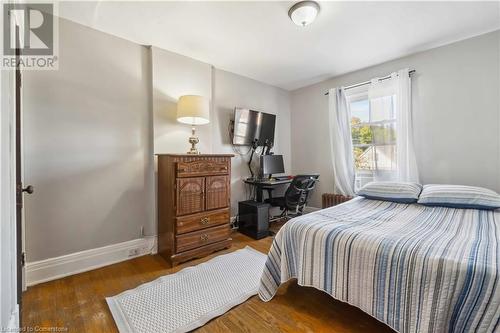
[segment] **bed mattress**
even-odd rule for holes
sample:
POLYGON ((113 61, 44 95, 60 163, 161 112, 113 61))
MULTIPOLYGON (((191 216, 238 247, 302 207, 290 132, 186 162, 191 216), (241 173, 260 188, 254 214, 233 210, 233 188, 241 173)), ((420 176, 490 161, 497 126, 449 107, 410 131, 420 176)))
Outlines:
POLYGON ((280 284, 295 278, 299 285, 315 287, 329 294, 336 299, 354 305, 399 332, 500 332, 500 292, 499 279, 500 211, 430 207, 414 204, 400 204, 391 202, 365 199, 358 197, 346 203, 298 217, 287 222, 276 235, 269 253, 261 281, 259 294, 262 300, 269 301, 275 294, 280 284))

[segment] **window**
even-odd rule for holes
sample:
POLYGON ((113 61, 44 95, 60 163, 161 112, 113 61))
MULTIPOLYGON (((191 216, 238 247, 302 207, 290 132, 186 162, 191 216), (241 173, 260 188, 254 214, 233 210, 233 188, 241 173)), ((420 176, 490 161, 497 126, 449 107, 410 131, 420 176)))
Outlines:
POLYGON ((348 95, 348 100, 351 116, 351 131, 355 169, 355 188, 356 190, 371 181, 377 180, 381 181, 395 179, 397 167, 396 150, 396 119, 394 107, 395 96, 385 96, 369 99, 367 90, 360 93, 352 94, 348 95))

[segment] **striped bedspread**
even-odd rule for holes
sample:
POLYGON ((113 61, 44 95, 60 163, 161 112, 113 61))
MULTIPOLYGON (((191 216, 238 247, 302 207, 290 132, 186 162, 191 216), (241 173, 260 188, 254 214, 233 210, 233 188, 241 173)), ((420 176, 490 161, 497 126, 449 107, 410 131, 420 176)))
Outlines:
POLYGON ((500 332, 500 211, 427 207, 415 204, 403 204, 358 198, 340 205, 312 213, 291 220, 283 226, 276 236, 270 251, 261 281, 259 294, 262 300, 269 301, 275 294, 280 284, 295 277, 299 285, 315 287, 326 292, 335 298, 355 306, 400 332, 500 332))

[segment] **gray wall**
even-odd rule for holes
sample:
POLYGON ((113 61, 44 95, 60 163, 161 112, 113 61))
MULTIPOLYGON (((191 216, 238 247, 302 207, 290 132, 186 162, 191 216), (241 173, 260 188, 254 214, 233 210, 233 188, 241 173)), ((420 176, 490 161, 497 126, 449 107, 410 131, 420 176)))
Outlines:
POLYGON ((153 210, 154 197, 152 156, 152 113, 149 109, 149 49, 62 19, 59 24, 59 71, 25 71, 23 78, 24 146, 25 182, 35 186, 35 194, 26 197, 26 234, 27 258, 30 262, 140 238, 140 229, 143 225, 147 234, 155 233, 153 210))
POLYGON ((420 176, 423 183, 441 183, 473 185, 486 187, 500 192, 500 87, 499 83, 500 71, 500 32, 497 31, 480 36, 382 64, 341 76, 292 92, 292 165, 294 172, 318 171, 322 174, 318 190, 314 194, 312 204, 319 207, 321 193, 333 191, 334 184, 328 133, 328 97, 323 94, 330 88, 361 82, 407 67, 416 70, 412 83, 416 152, 420 176))
MULTIPOLYGON (((165 50, 152 47, 152 77, 154 121, 154 153, 186 153, 190 147, 188 139, 191 135, 191 126, 177 122, 176 118, 177 104, 179 97, 186 95, 199 95, 210 99, 212 92, 212 66, 208 64, 165 50)), ((210 124, 207 125, 197 126, 197 136, 201 139, 197 147, 201 153, 212 153, 210 124)))
MULTIPOLYGON (((292 174, 291 165, 292 157, 290 140, 290 94, 286 91, 245 77, 221 70, 215 69, 213 75, 213 94, 214 108, 212 126, 212 151, 219 153, 232 153, 236 155, 232 160, 231 195, 232 211, 233 216, 237 214, 237 207, 238 201, 249 200, 250 190, 241 180, 250 176, 247 164, 249 154, 242 156, 235 152, 231 144, 228 128, 229 122, 233 115, 235 106, 253 109, 269 113, 276 114, 276 121, 275 144, 273 151, 277 154, 283 154, 284 158, 285 169, 288 174, 292 174)), ((240 151, 244 153, 248 151, 248 147, 242 147, 240 151)), ((258 161, 257 154, 253 161, 258 161)))
MULTIPOLYGON (((24 73, 24 113, 25 181, 35 186, 35 194, 26 199, 26 229, 27 259, 31 262, 140 238, 140 229, 144 225, 146 235, 156 235, 154 168, 153 153, 184 153, 189 147, 190 127, 175 121, 177 99, 183 94, 199 94, 212 99, 211 123, 198 128, 201 151, 207 153, 232 153, 227 127, 235 105, 278 114, 276 153, 284 153, 287 171, 291 173, 290 122, 290 92, 234 74, 213 69, 211 65, 158 48, 149 48, 61 19, 59 27, 60 39, 60 62, 58 71, 33 71, 24 73)), ((236 214, 237 201, 248 197, 241 178, 249 176, 243 156, 233 158, 232 189, 232 216, 236 214)))
MULTIPOLYGON (((68 21, 60 20, 60 63, 58 71, 33 71, 24 73, 23 99, 24 109, 25 181, 34 185, 36 193, 26 199, 26 238, 28 261, 35 261, 139 238, 142 225, 146 235, 154 235, 156 231, 154 200, 155 196, 153 153, 183 152, 188 149, 187 139, 189 128, 173 121, 176 99, 183 94, 192 93, 212 96, 211 124, 199 127, 202 151, 214 153, 233 153, 226 128, 234 107, 240 106, 277 114, 277 136, 275 152, 284 154, 287 173, 321 172, 321 181, 311 204, 319 207, 321 193, 334 190, 329 146, 327 100, 323 93, 329 88, 364 81, 404 67, 410 67, 418 70, 413 80, 416 150, 422 181, 426 183, 434 182, 479 185, 500 191, 499 31, 365 69, 297 90, 291 93, 235 74, 215 69, 207 64, 156 48, 150 49, 68 21)), ((249 174, 245 162, 248 156, 236 156, 233 160, 232 187, 233 216, 237 201, 247 198, 248 192, 241 180, 249 174)))
MULTIPOLYGON (((178 123, 176 119, 176 104, 179 97, 188 94, 202 95, 211 99, 210 124, 197 126, 197 134, 200 139, 198 147, 202 153, 232 153, 236 155, 232 160, 231 195, 232 207, 231 216, 237 215, 237 203, 242 200, 246 200, 250 194, 249 189, 244 186, 242 179, 250 176, 246 163, 250 155, 241 156, 235 153, 230 143, 228 129, 229 122, 232 117, 236 106, 249 108, 275 114, 277 115, 276 136, 276 145, 272 151, 284 154, 286 170, 291 174, 290 119, 290 94, 286 91, 245 77, 221 70, 215 69, 210 65, 172 52, 153 47, 152 51, 155 153, 185 153, 189 148, 190 126, 178 123)), ((243 147, 242 151, 248 151, 248 147, 243 147)))

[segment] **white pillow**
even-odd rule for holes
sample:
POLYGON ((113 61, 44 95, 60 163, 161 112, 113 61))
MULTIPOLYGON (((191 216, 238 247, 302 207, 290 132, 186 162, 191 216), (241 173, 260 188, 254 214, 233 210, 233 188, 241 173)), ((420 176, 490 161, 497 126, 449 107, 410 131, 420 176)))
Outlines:
POLYGON ((455 208, 492 210, 495 209, 500 208, 500 195, 493 191, 485 188, 460 185, 448 185, 428 184, 430 185, 425 185, 418 201, 418 203, 428 206, 439 206, 455 208))
POLYGON ((369 199, 389 201, 401 203, 416 203, 422 190, 422 185, 417 183, 409 182, 392 182, 371 182, 362 187, 357 194, 369 199))

